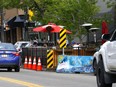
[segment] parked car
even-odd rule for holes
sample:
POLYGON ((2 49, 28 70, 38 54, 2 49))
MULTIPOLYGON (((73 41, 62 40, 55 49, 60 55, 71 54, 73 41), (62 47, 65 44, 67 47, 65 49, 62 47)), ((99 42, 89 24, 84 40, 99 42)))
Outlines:
POLYGON ((25 47, 30 47, 31 46, 31 42, 29 41, 17 41, 14 45, 19 53, 23 52, 22 51, 22 48, 25 47))
POLYGON ((20 56, 16 49, 12 43, 0 43, 0 68, 7 68, 8 71, 12 71, 12 69, 15 69, 15 72, 19 72, 20 70, 20 56))

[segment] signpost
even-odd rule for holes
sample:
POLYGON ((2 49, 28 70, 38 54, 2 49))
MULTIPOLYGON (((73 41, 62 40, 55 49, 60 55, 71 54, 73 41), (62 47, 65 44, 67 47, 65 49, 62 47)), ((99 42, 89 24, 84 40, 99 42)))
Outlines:
POLYGON ((62 48, 63 50, 63 54, 64 56, 64 48, 66 48, 66 29, 60 29, 60 48, 62 48))

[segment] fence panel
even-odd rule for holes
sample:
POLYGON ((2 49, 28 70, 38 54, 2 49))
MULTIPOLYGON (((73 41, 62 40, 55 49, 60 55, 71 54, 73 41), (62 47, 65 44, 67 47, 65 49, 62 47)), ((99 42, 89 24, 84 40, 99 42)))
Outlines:
MULTIPOLYGON (((43 67, 47 68, 47 50, 52 48, 39 47, 35 47, 37 48, 31 47, 33 48, 24 48, 22 49, 22 53, 21 58, 22 56, 22 62, 24 63, 25 56, 27 56, 28 60, 29 60, 30 55, 32 59, 32 61, 35 56, 36 58, 36 63, 38 63, 38 58, 41 58, 41 62, 42 66, 43 67)), ((87 56, 90 56, 94 54, 95 50, 93 49, 88 49, 84 47, 83 48, 75 49, 69 48, 71 49, 68 48, 64 49, 64 54, 67 55, 72 55, 85 56, 83 55, 87 56)), ((53 49, 53 66, 55 69, 58 63, 57 61, 58 55, 62 55, 63 54, 63 50, 61 49, 53 49)))

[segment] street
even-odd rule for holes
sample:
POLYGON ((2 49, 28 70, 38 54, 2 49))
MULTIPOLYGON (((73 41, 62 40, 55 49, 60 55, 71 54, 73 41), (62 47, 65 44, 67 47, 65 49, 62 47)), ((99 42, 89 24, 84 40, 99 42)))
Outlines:
MULTIPOLYGON (((94 75, 93 77, 93 74, 89 74, 81 73, 82 74, 76 73, 59 73, 48 71, 35 71, 31 70, 21 69, 21 71, 19 72, 13 72, 15 71, 10 72, 4 71, 6 70, 1 70, 0 73, 0 85, 2 85, 2 87, 97 87, 96 83, 96 79, 94 75)), ((116 87, 116 85, 113 85, 113 87, 116 87)))
POLYGON ((0 87, 107 87, 116 87, 116 85, 111 83, 116 81, 116 75, 112 75, 116 73, 116 58, 115 60, 116 52, 116 20, 115 22, 116 17, 115 13, 116 7, 116 0, 0 0, 0 60, 0 76, 0 87), (85 72, 83 73, 68 73, 70 72, 85 72), (68 72, 66 73, 58 73, 60 72, 68 72), (97 74, 97 82, 96 78, 95 74, 97 74), (51 70, 56 69, 56 72, 51 70), (8 69, 2 69, 6 67, 8 69))

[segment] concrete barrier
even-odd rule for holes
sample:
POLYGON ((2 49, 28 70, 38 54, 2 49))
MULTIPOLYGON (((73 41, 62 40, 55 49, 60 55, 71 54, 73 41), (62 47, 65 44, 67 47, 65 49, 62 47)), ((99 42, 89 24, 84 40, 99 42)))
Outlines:
POLYGON ((59 73, 64 72, 71 73, 82 72, 89 73, 93 72, 92 62, 93 58, 92 56, 75 56, 63 55, 59 55, 58 58, 58 65, 56 69, 56 72, 61 72, 59 73))

